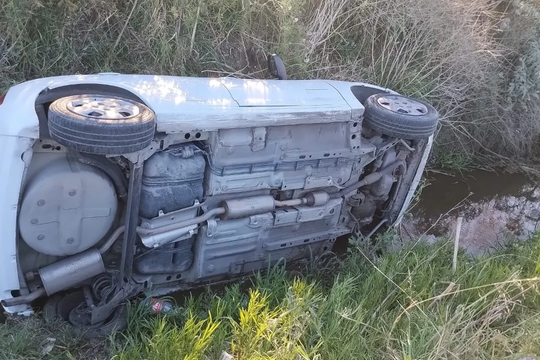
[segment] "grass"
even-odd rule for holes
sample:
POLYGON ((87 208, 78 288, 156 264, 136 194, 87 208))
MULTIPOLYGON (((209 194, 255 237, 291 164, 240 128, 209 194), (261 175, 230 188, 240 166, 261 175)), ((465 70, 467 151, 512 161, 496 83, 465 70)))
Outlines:
POLYGON ((428 0, 396 0, 391 2, 367 0, 277 0, 259 1, 237 0, 91 0, 83 2, 75 0, 1 0, 0 5, 0 91, 24 80, 52 75, 114 71, 126 73, 202 76, 226 76, 266 78, 266 54, 276 52, 283 58, 292 79, 319 78, 367 81, 432 102, 441 114, 441 125, 437 135, 437 149, 475 160, 479 159, 534 162, 538 153, 540 99, 540 46, 538 40, 540 25, 540 3, 536 0, 454 0, 439 2, 428 0))
POLYGON ((148 316, 141 312, 134 312, 135 325, 126 333, 127 343, 116 350, 118 359, 180 358, 191 359, 199 358, 216 359, 222 351, 227 351, 239 359, 509 359, 540 354, 539 290, 536 269, 539 239, 535 238, 529 243, 516 244, 513 248, 478 259, 460 254, 457 272, 452 272, 452 250, 449 242, 443 241, 430 245, 419 243, 407 246, 398 252, 385 254, 371 259, 365 257, 359 248, 353 249, 329 285, 318 280, 326 274, 308 273, 303 276, 290 276, 280 268, 273 269, 267 276, 256 276, 252 287, 247 293, 234 286, 219 294, 209 291, 199 298, 191 299, 180 313, 162 316, 148 316))
MULTIPOLYGON (((439 167, 463 171, 482 158, 534 164, 537 158, 540 129, 540 41, 540 5, 538 0, 397 0, 390 2, 366 0, 278 0, 258 1, 236 0, 86 0, 0 0, 0 92, 23 80, 54 75, 108 71, 173 75, 266 78, 266 53, 276 52, 284 59, 291 79, 324 78, 372 82, 433 103, 442 115, 434 152, 439 167)), ((280 267, 255 277, 249 291, 236 284, 219 291, 208 289, 203 295, 190 297, 180 310, 166 315, 149 314, 142 303, 131 308, 129 329, 124 334, 94 345, 72 337, 61 328, 42 324, 37 318, 0 324, 0 359, 85 358, 114 356, 118 359, 216 359, 224 349, 239 359, 502 359, 511 359, 540 354, 540 331, 537 256, 540 252, 539 237, 477 260, 461 253, 457 273, 451 271, 451 248, 445 240, 434 245, 412 244, 392 254, 356 241, 346 261, 333 264, 313 262, 300 274, 290 274, 280 267)))
MULTIPOLYGON (((351 246, 345 260, 332 257, 311 262, 301 271, 285 271, 284 266, 276 266, 264 275, 257 274, 248 288, 237 283, 220 290, 209 288, 202 295, 188 297, 183 305, 166 314, 151 314, 143 301, 130 308, 129 326, 126 331, 98 344, 97 358, 130 359, 217 359, 224 350, 238 359, 514 359, 540 355, 540 306, 539 271, 540 235, 526 242, 515 243, 490 255, 475 259, 460 251, 457 271, 452 273, 452 243, 443 239, 430 246, 421 242, 409 244, 394 252, 380 251, 372 257, 366 247, 351 246)), ((61 358, 82 358, 79 339, 60 339, 49 355, 41 355, 44 338, 59 337, 58 332, 44 331, 33 321, 0 326, 0 358, 20 359, 61 358)), ((92 345, 86 344, 84 350, 90 355, 92 345)))
POLYGON ((435 158, 431 161, 436 163, 438 168, 442 170, 453 172, 465 172, 470 171, 475 164, 474 159, 469 153, 462 151, 457 151, 449 152, 441 150, 435 151, 434 157, 435 158))
POLYGON ((106 359, 109 352, 106 348, 107 341, 99 340, 87 341, 75 336, 61 323, 45 324, 37 315, 29 318, 23 318, 11 317, 7 319, 6 323, 0 325, 0 360, 7 360, 50 359, 106 359))

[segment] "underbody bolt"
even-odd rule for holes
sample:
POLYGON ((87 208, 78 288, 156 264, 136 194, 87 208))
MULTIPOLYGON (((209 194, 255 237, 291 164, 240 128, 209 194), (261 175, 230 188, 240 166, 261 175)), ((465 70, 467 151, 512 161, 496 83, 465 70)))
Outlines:
POLYGON ((29 281, 34 280, 35 276, 33 271, 30 271, 25 274, 25 278, 29 281))
POLYGON ((45 200, 42 199, 38 201, 37 204, 39 206, 43 206, 45 204, 45 200))
POLYGON ((76 194, 76 190, 70 190, 69 193, 70 196, 75 196, 76 194))
POLYGON ((70 244, 72 244, 74 242, 74 238, 71 237, 67 239, 67 243, 70 244))
POLYGON ((45 236, 43 234, 39 234, 37 237, 38 240, 43 240, 45 236))
POLYGON ((31 222, 31 224, 37 224, 38 223, 38 219, 32 219, 31 222))
POLYGON ((209 265, 208 268, 208 272, 214 272, 215 270, 215 266, 213 265, 209 265))

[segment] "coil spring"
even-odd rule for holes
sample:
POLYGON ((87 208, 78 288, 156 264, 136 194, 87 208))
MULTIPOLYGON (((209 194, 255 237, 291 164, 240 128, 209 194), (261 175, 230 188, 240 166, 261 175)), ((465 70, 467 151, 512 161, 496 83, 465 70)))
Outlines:
POLYGON ((95 297, 99 300, 103 299, 104 298, 108 295, 111 290, 112 286, 112 282, 111 278, 107 275, 106 274, 102 274, 98 276, 97 276, 92 285, 92 290, 94 294, 95 297))

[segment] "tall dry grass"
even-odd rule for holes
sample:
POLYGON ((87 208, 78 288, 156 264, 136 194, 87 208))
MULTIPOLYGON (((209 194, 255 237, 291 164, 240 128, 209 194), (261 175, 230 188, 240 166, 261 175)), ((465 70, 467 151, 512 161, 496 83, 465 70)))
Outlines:
POLYGON ((421 0, 338 0, 332 1, 310 0, 132 0, 128 1, 112 0, 0 0, 0 89, 30 78, 62 74, 108 71, 204 76, 266 77, 266 53, 276 52, 284 59, 292 78, 324 78, 367 81, 427 100, 436 105, 442 116, 435 155, 442 160, 455 154, 466 157, 480 155, 498 158, 534 159, 538 150, 540 82, 539 0, 455 0, 443 1, 421 0))

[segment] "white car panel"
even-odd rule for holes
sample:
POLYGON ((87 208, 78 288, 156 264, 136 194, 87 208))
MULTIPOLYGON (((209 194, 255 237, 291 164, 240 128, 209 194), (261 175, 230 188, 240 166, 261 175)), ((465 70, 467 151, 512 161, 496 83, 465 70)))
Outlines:
MULTIPOLYGON (((124 89, 136 95, 156 113, 157 131, 170 134, 194 131, 214 131, 238 127, 239 122, 244 127, 263 127, 277 125, 293 125, 305 123, 307 119, 317 119, 317 123, 345 122, 362 117, 364 108, 352 92, 350 87, 357 86, 395 93, 390 90, 363 83, 319 80, 293 81, 269 80, 247 80, 227 78, 202 78, 104 73, 96 75, 76 75, 37 79, 14 86, 8 91, 0 108, 0 150, 3 154, 0 163, 0 238, 2 249, 0 253, 0 299, 12 298, 11 291, 20 289, 22 283, 19 279, 16 244, 18 207, 23 180, 32 152, 25 153, 39 137, 39 122, 35 110, 35 102, 40 93, 47 88, 53 89, 76 84, 102 84, 124 89)), ((416 191, 426 164, 433 141, 431 136, 396 223, 400 222, 416 191)), ((28 305, 5 308, 7 312, 27 315, 33 312, 28 305)))
POLYGON ((37 79, 14 86, 7 92, 4 103, 0 110, 0 118, 11 118, 15 116, 20 120, 0 122, 0 134, 38 138, 38 120, 34 110, 35 99, 46 88, 53 89, 68 85, 81 84, 97 84, 113 86, 127 90, 139 97, 156 113, 158 131, 172 133, 198 130, 207 131, 234 127, 240 121, 247 126, 270 126, 276 123, 292 125, 299 123, 307 117, 316 116, 319 123, 327 123, 342 119, 350 119, 363 113, 363 106, 357 101, 351 101, 351 94, 346 94, 347 100, 331 85, 322 80, 300 81, 296 84, 287 83, 286 90, 281 90, 283 82, 279 80, 254 80, 201 78, 143 75, 122 75, 105 74, 101 75, 76 75, 37 79), (257 110, 253 109, 251 105, 257 105, 257 110))
MULTIPOLYGON (((2 247, 0 254, 0 297, 5 298, 12 298, 11 291, 20 289, 17 262, 16 236, 17 230, 17 220, 19 197, 21 185, 27 165, 23 160, 23 158, 29 163, 30 159, 23 155, 26 151, 30 149, 33 143, 33 139, 10 136, 0 136, 0 152, 3 154, 0 162, 0 172, 3 176, 0 177, 0 230, 0 243, 2 247)), ((18 313, 24 315, 30 314, 33 310, 27 305, 21 305, 5 309, 9 313, 18 313)), ((29 156, 31 156, 31 152, 28 152, 29 156)))

